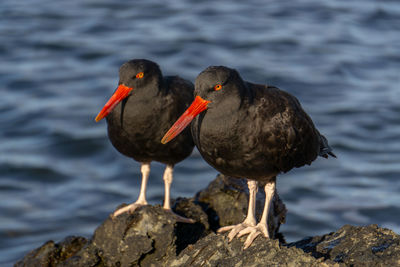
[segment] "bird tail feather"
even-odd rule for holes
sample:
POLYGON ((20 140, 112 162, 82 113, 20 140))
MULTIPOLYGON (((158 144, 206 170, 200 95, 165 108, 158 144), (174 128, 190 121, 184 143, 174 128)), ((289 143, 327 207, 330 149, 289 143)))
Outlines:
POLYGON ((336 158, 336 155, 332 152, 332 148, 329 146, 328 141, 325 136, 324 136, 320 134, 320 147, 319 156, 326 158, 328 158, 328 156, 331 156, 336 158))

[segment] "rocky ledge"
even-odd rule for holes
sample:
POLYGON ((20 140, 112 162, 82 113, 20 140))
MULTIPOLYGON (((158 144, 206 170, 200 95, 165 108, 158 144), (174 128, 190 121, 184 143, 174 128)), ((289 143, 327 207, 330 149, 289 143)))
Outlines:
MULTIPOLYGON (((246 214, 248 193, 245 181, 231 178, 220 175, 204 190, 191 199, 177 199, 173 208, 177 213, 196 220, 194 224, 177 223, 174 218, 160 206, 144 206, 132 214, 125 214, 115 218, 109 217, 98 227, 90 240, 83 237, 68 237, 58 243, 51 241, 32 251, 14 265, 17 266, 400 266, 400 237, 392 231, 373 225, 361 227, 346 225, 335 232, 321 236, 311 237, 292 243, 286 243, 283 236, 279 234, 279 225, 285 221, 286 208, 277 194, 274 199, 272 211, 269 220, 269 233, 275 239, 267 240, 259 236, 247 250, 242 250, 245 237, 235 239, 228 244, 227 234, 215 234, 215 230, 222 226, 241 222, 246 214)), ((259 193, 258 213, 259 217, 263 206, 263 195, 259 193)))

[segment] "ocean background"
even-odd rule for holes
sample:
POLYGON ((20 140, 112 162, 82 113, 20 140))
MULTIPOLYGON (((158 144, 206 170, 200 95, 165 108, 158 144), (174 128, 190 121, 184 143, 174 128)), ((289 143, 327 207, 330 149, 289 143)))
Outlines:
MULTIPOLYGON (((49 240, 59 241, 67 235, 91 236, 94 230, 119 204, 135 201, 138 196, 141 175, 138 163, 119 154, 108 141, 105 120, 95 124, 94 118, 117 86, 119 65, 131 58, 144 58, 156 61, 166 75, 177 75, 193 81, 199 72, 210 65, 225 65, 237 69, 245 80, 274 85, 295 95, 323 134, 327 137, 338 158, 328 160, 320 158, 311 165, 278 176, 277 188, 288 209, 287 223, 280 228, 289 242, 311 235, 317 235, 336 230, 344 224, 360 225, 375 224, 400 232, 400 2, 394 0, 334 1, 306 0, 299 1, 257 0, 244 1, 176 0, 118 1, 86 0, 57 1, 43 0, 1 0, 0 5, 0 266, 10 266, 29 251, 49 240)), ((191 197, 215 178, 217 172, 203 161, 195 150, 191 157, 176 166, 172 197, 191 197)), ((162 176, 164 166, 153 162, 148 190, 148 198, 153 205, 162 203, 164 192, 162 176)))

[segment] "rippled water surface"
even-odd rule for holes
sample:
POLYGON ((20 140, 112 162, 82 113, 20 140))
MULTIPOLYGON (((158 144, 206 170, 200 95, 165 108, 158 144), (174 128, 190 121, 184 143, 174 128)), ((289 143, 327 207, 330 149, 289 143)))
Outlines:
MULTIPOLYGON (((95 228, 120 203, 134 201, 138 194, 140 181, 139 164, 115 151, 107 139, 105 121, 95 124, 94 117, 117 85, 119 64, 131 58, 147 58, 158 62, 165 74, 175 74, 193 80, 200 71, 210 65, 225 65, 238 69, 245 80, 275 85, 296 95, 321 131, 329 140, 339 159, 318 159, 313 165, 292 171, 278 177, 278 189, 289 210, 287 222, 281 229, 289 241, 334 230, 346 223, 358 225, 374 223, 400 232, 400 49, 400 5, 398 1, 232 1, 162 1, 150 0, 137 2, 117 1, 56 1, 42 0, 24 1, 2 0, 0 7, 0 265, 10 265, 27 252, 50 239, 57 241, 68 235, 90 236, 95 228)), ((195 151, 190 158, 176 166, 172 195, 189 197, 209 183, 217 173, 195 151)), ((152 204, 161 203, 163 198, 162 164, 153 164, 148 194, 152 204)))

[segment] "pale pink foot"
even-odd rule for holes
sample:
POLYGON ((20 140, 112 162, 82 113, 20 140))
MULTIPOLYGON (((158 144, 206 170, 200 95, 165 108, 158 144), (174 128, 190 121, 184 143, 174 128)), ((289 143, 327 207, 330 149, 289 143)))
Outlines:
POLYGON ((137 202, 130 204, 115 211, 112 216, 114 218, 124 213, 132 213, 138 208, 142 206, 144 206, 148 204, 147 202, 141 202, 137 201, 137 202))
POLYGON ((194 223, 196 222, 192 219, 188 218, 186 218, 177 214, 170 209, 166 209, 166 211, 167 211, 174 217, 177 222, 188 223, 194 223))
POLYGON ((255 220, 250 220, 246 219, 245 221, 239 224, 235 225, 228 226, 222 227, 217 230, 217 233, 221 233, 223 232, 230 231, 229 235, 228 233, 228 239, 230 243, 236 235, 244 230, 245 230, 251 227, 255 227, 256 223, 255 220))
POLYGON ((269 239, 267 220, 271 203, 271 201, 275 192, 275 179, 270 180, 272 181, 267 182, 264 188, 265 192, 265 203, 263 212, 262 217, 260 221, 256 226, 252 226, 248 227, 247 228, 242 230, 238 233, 238 237, 240 237, 244 235, 249 234, 244 244, 244 248, 242 249, 247 249, 252 243, 258 235, 263 234, 266 239, 269 239))
POLYGON ((244 241, 244 246, 243 248, 244 250, 248 248, 252 243, 258 235, 263 234, 266 239, 267 239, 271 238, 269 236, 267 225, 260 223, 259 223, 255 226, 251 226, 244 229, 239 232, 237 236, 240 237, 244 235, 249 234, 245 242, 244 241))
POLYGON ((240 232, 250 227, 254 227, 256 225, 255 210, 256 198, 256 194, 258 189, 257 182, 253 180, 248 180, 249 196, 248 208, 248 212, 246 218, 242 223, 235 225, 234 225, 222 227, 216 232, 220 233, 228 231, 232 231, 227 235, 230 243, 236 235, 240 232))
POLYGON ((133 203, 121 208, 117 210, 113 213, 112 218, 114 218, 124 213, 132 213, 138 208, 142 206, 148 205, 148 203, 146 199, 146 192, 147 184, 150 172, 150 162, 142 162, 141 164, 142 182, 139 197, 136 202, 133 203))

